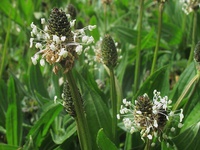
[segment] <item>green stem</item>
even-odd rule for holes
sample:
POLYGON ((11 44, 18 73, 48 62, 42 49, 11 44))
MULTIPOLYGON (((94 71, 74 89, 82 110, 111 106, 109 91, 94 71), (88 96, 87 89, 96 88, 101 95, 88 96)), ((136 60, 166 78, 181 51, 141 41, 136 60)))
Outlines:
POLYGON ((195 39, 196 35, 197 23, 197 13, 198 12, 194 11, 193 18, 193 24, 192 39, 192 44, 189 58, 187 65, 188 65, 192 62, 194 53, 195 45, 195 41, 196 37, 195 39))
POLYGON ((158 26, 158 35, 155 49, 154 54, 152 66, 151 71, 151 75, 154 73, 157 59, 159 46, 160 44, 161 31, 162 27, 162 18, 164 3, 160 3, 159 6, 159 11, 158 26))
POLYGON ((135 93, 137 90, 139 85, 139 81, 140 65, 140 61, 141 57, 140 59, 141 51, 141 38, 142 26, 143 10, 144 0, 140 0, 139 17, 138 15, 139 19, 138 17, 139 20, 138 25, 138 29, 137 44, 136 59, 135 74, 134 79, 134 83, 133 92, 135 93))
POLYGON ((85 115, 83 108, 83 106, 81 98, 77 88, 76 83, 71 71, 69 71, 66 75, 71 91, 74 103, 76 114, 77 116, 75 118, 77 126, 77 129, 79 140, 81 147, 82 150, 92 150, 92 146, 90 134, 89 129, 85 115))
POLYGON ((173 111, 177 110, 177 109, 185 96, 191 87, 194 83, 196 81, 199 79, 199 73, 197 73, 190 81, 187 85, 178 99, 174 106, 172 110, 173 111))
POLYGON ((150 141, 147 137, 146 144, 144 150, 150 150, 151 148, 151 139, 150 141))
POLYGON ((124 148, 125 150, 129 150, 132 149, 132 135, 128 132, 126 132, 125 144, 124 148))
POLYGON ((107 32, 108 18, 107 13, 107 5, 104 5, 104 15, 105 19, 104 23, 105 33, 107 32))
POLYGON ((111 96, 112 110, 112 129, 113 141, 116 142, 117 124, 117 116, 116 118, 117 114, 117 104, 116 91, 115 80, 114 73, 113 69, 110 69, 110 77, 111 91, 110 90, 111 94, 110 92, 111 96))

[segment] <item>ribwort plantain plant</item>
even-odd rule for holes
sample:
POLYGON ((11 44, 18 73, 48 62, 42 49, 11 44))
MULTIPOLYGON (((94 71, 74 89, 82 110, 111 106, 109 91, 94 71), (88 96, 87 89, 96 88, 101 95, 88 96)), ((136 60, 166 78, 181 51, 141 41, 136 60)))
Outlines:
MULTIPOLYGON (((63 104, 66 109, 69 113, 69 114, 75 118, 77 125, 77 130, 81 147, 84 150, 88 150, 92 149, 91 139, 89 130, 83 106, 82 99, 75 82, 73 75, 71 71, 77 58, 82 52, 83 47, 81 42, 80 44, 78 39, 82 38, 81 40, 86 44, 90 44, 94 40, 92 36, 90 37, 86 36, 84 30, 88 29, 91 30, 95 28, 95 26, 89 26, 82 29, 77 30, 73 32, 70 28, 75 24, 73 19, 70 23, 67 15, 62 11, 57 8, 53 8, 51 12, 48 22, 47 26, 44 27, 44 30, 38 29, 37 26, 32 23, 31 26, 32 29, 31 34, 32 36, 36 36, 36 38, 30 38, 30 47, 32 47, 34 41, 36 41, 35 47, 41 51, 38 52, 31 58, 34 65, 36 65, 39 58, 39 54, 42 54, 42 58, 40 60, 40 65, 43 66, 45 65, 45 61, 51 65, 54 65, 53 71, 56 75, 61 68, 63 71, 63 75, 65 79, 66 77, 68 84, 64 83, 63 100, 64 98, 63 104), (45 41, 39 42, 42 38, 45 41)), ((44 24, 45 20, 42 18, 40 23, 44 24)))

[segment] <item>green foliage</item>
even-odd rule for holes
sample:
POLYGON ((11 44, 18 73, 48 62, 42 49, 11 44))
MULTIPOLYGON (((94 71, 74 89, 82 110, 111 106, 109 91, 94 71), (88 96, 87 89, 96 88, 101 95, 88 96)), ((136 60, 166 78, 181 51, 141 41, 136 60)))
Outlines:
MULTIPOLYGON (((198 69, 199 65, 194 62, 187 64, 191 48, 199 39, 200 29, 196 30, 195 35, 192 36, 193 24, 193 12, 188 15, 183 14, 181 3, 177 0, 170 0, 165 3, 159 49, 157 62, 154 73, 150 75, 152 62, 157 39, 158 15, 159 17, 158 4, 153 1, 144 1, 144 15, 142 19, 141 44, 141 48, 139 72, 135 72, 136 53, 138 46, 137 42, 139 21, 138 16, 139 1, 133 0, 113 1, 108 5, 102 3, 102 1, 76 0, 72 1, 28 0, 1 0, 0 5, 0 104, 0 150, 32 149, 53 150, 75 149, 80 150, 80 142, 78 138, 77 125, 76 119, 70 116, 63 107, 62 95, 63 81, 65 77, 60 69, 56 75, 52 72, 54 66, 46 64, 43 68, 40 64, 32 65, 31 58, 38 50, 29 47, 30 31, 30 25, 32 21, 39 27, 41 17, 47 18, 52 8, 57 7, 62 8, 64 12, 70 2, 77 8, 77 15, 75 28, 81 28, 90 24, 98 27, 91 32, 85 33, 94 37, 95 41, 87 53, 91 57, 90 61, 84 52, 80 55, 72 71, 83 100, 84 113, 87 120, 92 141, 91 141, 93 149, 111 150, 122 149, 144 149, 145 143, 142 141, 139 133, 130 134, 125 131, 121 121, 122 120, 118 120, 117 137, 117 142, 113 141, 112 132, 112 111, 110 93, 110 71, 101 63, 94 61, 95 51, 95 44, 106 34, 110 34, 114 41, 118 43, 117 48, 122 50, 118 52, 119 58, 114 72, 115 76, 117 104, 117 110, 119 114, 120 105, 123 98, 133 101, 139 96, 147 93, 152 100, 154 89, 160 91, 164 95, 168 95, 172 102, 172 108, 178 109, 183 108, 184 117, 183 124, 183 128, 176 130, 171 139, 161 142, 156 142, 156 146, 151 149, 163 149, 161 150, 173 149, 173 147, 167 148, 167 142, 174 144, 180 150, 200 149, 199 139, 200 137, 200 114, 199 116, 200 104, 199 100, 200 78, 198 69), (139 73, 138 83, 140 87, 133 92, 135 73, 139 73), (58 99, 54 99, 56 95, 58 99)), ((199 23, 199 10, 197 10, 197 23, 199 23)), ((171 123, 168 127, 172 127, 171 123)))
POLYGON ((103 150, 108 150, 106 149, 113 150, 117 150, 117 147, 113 144, 115 143, 112 143, 108 137, 106 135, 103 130, 104 129, 100 129, 97 136, 97 144, 98 144, 100 149, 103 150))

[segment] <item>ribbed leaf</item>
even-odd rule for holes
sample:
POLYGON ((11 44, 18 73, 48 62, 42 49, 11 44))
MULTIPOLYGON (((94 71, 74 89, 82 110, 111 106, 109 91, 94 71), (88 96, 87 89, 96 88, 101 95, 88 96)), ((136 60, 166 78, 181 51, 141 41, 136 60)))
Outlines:
POLYGON ((10 104, 7 111, 6 116, 6 135, 8 143, 8 144, 17 146, 18 144, 18 139, 17 126, 18 128, 17 121, 17 109, 15 104, 10 104))
POLYGON ((9 105, 6 114, 6 135, 8 143, 8 144, 18 146, 16 145, 20 145, 22 132, 22 120, 21 116, 20 101, 18 101, 16 97, 16 93, 15 86, 13 78, 10 78, 8 88, 8 95, 9 105))
MULTIPOLYGON (((29 78, 29 82, 30 90, 31 91, 33 95, 35 95, 35 91, 37 91, 39 93, 44 97, 49 97, 46 89, 44 84, 45 82, 44 83, 44 78, 42 76, 41 69, 40 71, 39 65, 32 65, 30 69, 29 75, 30 74, 29 78)), ((38 102, 38 103, 42 105, 43 103, 39 98, 38 99, 36 95, 36 98, 38 102)))
POLYGON ((137 31, 134 30, 123 26, 115 26, 111 28, 111 32, 112 30, 122 41, 123 42, 127 42, 132 44, 136 44, 137 42, 137 31))
POLYGON ((177 100, 185 88, 189 82, 196 74, 196 68, 195 63, 191 63, 185 70, 181 75, 178 81, 173 89, 173 90, 170 96, 170 99, 177 100))
POLYGON ((174 142, 178 148, 178 149, 191 150, 191 149, 194 150, 198 150, 200 147, 199 138, 200 140, 200 122, 199 122, 195 124, 190 127, 180 134, 180 135, 173 139, 174 142))
POLYGON ((1 113, 0 126, 1 126, 5 127, 6 113, 7 108, 9 104, 8 105, 7 94, 7 86, 3 80, 0 80, 0 105, 1 103, 0 108, 0 115, 1 113))
POLYGON ((23 19, 21 17, 19 13, 20 12, 16 10, 19 10, 15 8, 14 9, 13 4, 6 0, 1 0, 0 10, 6 15, 16 22, 17 23, 22 26, 24 23, 23 24, 23 19))
POLYGON ((35 4, 32 0, 26 0, 28 1, 20 0, 19 0, 19 4, 20 12, 24 14, 25 18, 26 18, 27 24, 30 24, 32 20, 32 16, 31 18, 35 4))
POLYGON ((114 144, 107 136, 104 132, 103 129, 101 129, 98 131, 97 138, 97 144, 101 150, 117 150, 117 148, 114 144))
POLYGON ((153 37, 155 33, 155 31, 152 27, 152 30, 147 33, 149 34, 146 34, 142 40, 141 45, 141 49, 150 48, 154 47, 156 45, 156 41, 152 39, 155 39, 153 37))
POLYGON ((161 95, 164 94, 163 96, 168 94, 169 92, 169 73, 168 66, 166 66, 162 68, 157 70, 157 71, 144 82, 142 86, 137 93, 135 97, 135 98, 140 95, 144 95, 142 94, 147 93, 151 99, 153 95, 153 92, 156 88, 156 90, 161 92, 161 95))
MULTIPOLYGON (((200 107, 200 102, 198 102, 193 109, 190 110, 191 112, 184 121, 184 125, 181 130, 181 132, 182 132, 196 123, 200 122, 200 113, 199 115, 200 107)), ((199 96, 198 99, 199 101, 199 96)))
POLYGON ((28 139, 31 135, 31 137, 33 140, 36 147, 39 147, 44 139, 46 135, 49 130, 50 126, 54 120, 57 115, 59 114, 63 107, 59 104, 55 104, 51 102, 47 104, 42 108, 43 112, 40 118, 33 127, 32 127, 27 136, 28 139))
MULTIPOLYGON (((136 44, 137 42, 137 33, 138 35, 137 31, 130 28, 129 28, 122 26, 115 26, 111 28, 112 31, 116 34, 117 34, 118 37, 120 37, 120 39, 122 42, 126 42, 127 44, 127 42, 131 44, 136 44)), ((142 42, 141 48, 143 49, 147 48, 151 48, 155 46, 156 41, 151 37, 153 37, 155 33, 154 29, 151 29, 153 30, 147 32, 143 30, 142 35, 142 40, 141 44, 142 42)))
POLYGON ((111 117, 108 109, 103 101, 99 95, 89 87, 83 78, 78 74, 76 74, 83 94, 83 100, 84 102, 87 119, 89 126, 90 131, 92 136, 93 143, 96 143, 95 140, 98 132, 101 127, 102 129, 103 127, 104 131, 109 138, 111 137, 111 117))
POLYGON ((17 150, 19 147, 11 145, 0 143, 0 150, 17 150))
POLYGON ((56 122, 54 123, 56 124, 53 130, 51 130, 51 134, 53 141, 57 144, 61 144, 75 133, 77 129, 76 124, 74 120, 71 116, 67 114, 65 118, 65 119, 62 120, 64 122, 60 123, 59 123, 61 120, 56 122), (58 126, 58 124, 62 124, 64 126, 62 127, 58 126))

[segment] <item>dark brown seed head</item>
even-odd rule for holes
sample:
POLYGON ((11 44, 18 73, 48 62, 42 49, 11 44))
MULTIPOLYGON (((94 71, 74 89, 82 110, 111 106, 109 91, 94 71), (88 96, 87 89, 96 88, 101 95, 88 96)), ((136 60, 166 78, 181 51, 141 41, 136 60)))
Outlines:
POLYGON ((137 100, 137 103, 135 105, 134 116, 136 124, 140 124, 141 127, 147 127, 150 123, 151 125, 153 120, 152 116, 153 118, 152 113, 152 104, 153 106, 152 102, 147 95, 142 95, 144 96, 139 96, 137 100), (141 114, 137 113, 140 112, 141 112, 141 114))
POLYGON ((200 41, 199 41, 196 46, 195 49, 194 54, 194 58, 196 62, 200 63, 200 41))
POLYGON ((63 105, 65 108, 65 109, 68 113, 70 115, 73 117, 76 117, 76 115, 73 99, 71 93, 71 92, 68 82, 64 82, 63 91, 63 96, 62 94, 63 101, 63 105))
POLYGON ((77 13, 75 6, 73 4, 69 4, 67 8, 67 10, 70 15, 72 19, 76 19, 77 13))
POLYGON ((71 33, 70 24, 66 15, 64 11, 57 9, 59 8, 55 8, 53 9, 52 9, 48 22, 48 27, 49 33, 50 35, 65 36, 67 37, 71 35, 71 33))

